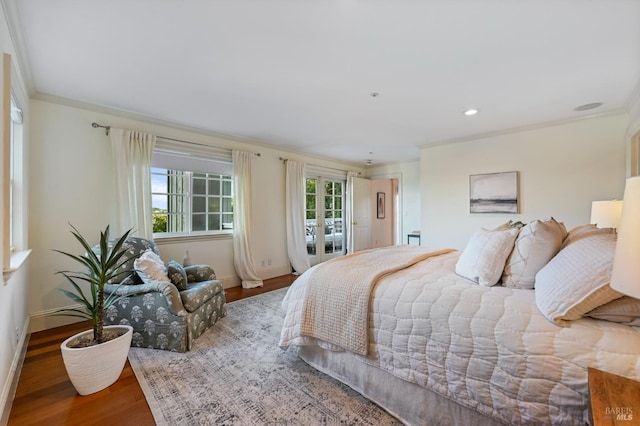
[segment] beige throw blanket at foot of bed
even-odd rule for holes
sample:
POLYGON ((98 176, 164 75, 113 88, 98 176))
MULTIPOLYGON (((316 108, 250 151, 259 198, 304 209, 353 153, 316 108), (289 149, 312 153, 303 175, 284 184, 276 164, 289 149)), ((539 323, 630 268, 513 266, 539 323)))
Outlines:
POLYGON ((413 245, 398 245, 359 252, 330 260, 311 270, 303 302, 300 330, 303 336, 314 337, 360 355, 366 355, 368 347, 368 319, 370 295, 379 278, 391 273, 411 266, 427 258, 452 251, 452 249, 435 250, 413 245))

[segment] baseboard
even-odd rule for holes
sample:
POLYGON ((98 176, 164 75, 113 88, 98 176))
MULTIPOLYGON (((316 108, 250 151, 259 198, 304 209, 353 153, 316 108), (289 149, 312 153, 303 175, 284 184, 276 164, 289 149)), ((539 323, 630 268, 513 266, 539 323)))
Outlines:
MULTIPOLYGON (((260 269, 256 271, 258 275, 264 280, 291 274, 291 267, 287 265, 288 266, 277 266, 265 268, 260 269)), ((227 277, 217 277, 217 279, 221 281, 224 289, 241 286, 241 281, 238 276, 235 275, 227 277)))
POLYGON ((274 266, 260 269, 257 271, 259 276, 263 278, 264 280, 291 274, 292 270, 291 271, 291 266, 288 264, 281 266, 274 266))
POLYGON ((6 382, 3 387, 2 395, 0 397, 0 406, 2 406, 2 415, 0 418, 0 425, 6 426, 8 422, 14 398, 17 388, 28 346, 30 333, 28 331, 30 328, 30 320, 28 316, 22 329, 23 331, 21 334, 17 346, 18 349, 15 354, 11 366, 6 382))
POLYGON ((65 308, 80 308, 82 305, 75 304, 71 305, 42 311, 31 314, 30 320, 31 322, 31 327, 30 331, 31 333, 45 330, 70 324, 77 322, 84 321, 83 319, 75 317, 67 316, 51 315, 60 309, 65 308))
POLYGON ((231 276, 229 277, 217 277, 218 280, 222 282, 224 290, 225 289, 239 286, 242 284, 237 276, 231 276))

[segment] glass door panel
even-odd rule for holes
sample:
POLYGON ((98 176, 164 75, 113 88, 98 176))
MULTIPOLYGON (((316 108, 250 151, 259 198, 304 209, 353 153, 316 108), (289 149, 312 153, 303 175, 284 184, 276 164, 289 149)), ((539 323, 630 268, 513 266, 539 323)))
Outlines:
POLYGON ((312 265, 316 264, 333 257, 345 254, 345 235, 343 231, 344 203, 344 181, 318 177, 306 178, 306 229, 307 251, 312 265))

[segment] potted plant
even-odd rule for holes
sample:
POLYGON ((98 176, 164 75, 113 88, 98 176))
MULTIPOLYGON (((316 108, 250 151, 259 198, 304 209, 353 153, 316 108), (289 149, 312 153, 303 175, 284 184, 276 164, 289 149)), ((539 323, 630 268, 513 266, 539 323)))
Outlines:
POLYGON ((127 261, 121 259, 126 251, 122 246, 132 230, 127 231, 113 245, 109 245, 109 226, 100 234, 99 250, 94 250, 76 228, 72 226, 71 232, 84 248, 86 254, 76 255, 56 250, 81 264, 86 270, 82 272, 59 271, 71 285, 74 290, 58 289, 76 303, 78 307, 59 309, 54 315, 74 316, 90 320, 93 325, 93 330, 88 330, 70 337, 61 344, 61 350, 66 369, 70 379, 79 394, 86 395, 97 392, 113 384, 119 377, 125 365, 132 338, 133 327, 126 325, 114 325, 105 327, 103 317, 105 309, 125 296, 110 295, 105 298, 104 287, 117 273, 116 271, 127 261), (78 282, 89 283, 90 295, 86 295, 78 282))

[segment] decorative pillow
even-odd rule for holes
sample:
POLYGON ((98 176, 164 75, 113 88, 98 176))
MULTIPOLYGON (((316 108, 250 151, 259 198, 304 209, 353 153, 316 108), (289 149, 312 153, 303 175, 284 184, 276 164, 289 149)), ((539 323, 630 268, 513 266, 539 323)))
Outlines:
POLYGON ((558 325, 566 325, 566 321, 579 319, 587 313, 598 307, 623 296, 614 290, 609 285, 615 249, 617 234, 605 234, 601 233, 578 239, 563 249, 544 267, 539 271, 535 278, 535 295, 537 307, 546 318, 558 325))
POLYGON ((494 231, 483 229, 479 230, 472 235, 467 245, 461 255, 456 264, 456 273, 461 276, 476 282, 482 286, 493 286, 498 282, 502 274, 506 260, 512 250, 516 236, 518 235, 519 229, 513 228, 511 229, 494 231))
POLYGON ((136 272, 145 284, 153 281, 171 281, 167 275, 164 263, 162 261, 158 255, 151 250, 147 250, 139 257, 134 262, 134 268, 136 272))
POLYGON ((567 234, 562 244, 561 250, 563 249, 572 243, 578 240, 592 235, 603 234, 616 234, 616 230, 613 228, 599 228, 595 225, 591 224, 584 224, 576 227, 570 230, 567 234))
POLYGON ((216 280, 216 275, 214 269, 207 265, 193 265, 185 268, 189 283, 196 282, 200 282, 212 280, 216 280))
POLYGON ((640 300, 628 296, 624 296, 598 307, 585 315, 597 319, 626 324, 636 326, 640 326, 640 300))
POLYGON ((502 284, 507 287, 525 289, 533 289, 537 272, 549 262, 559 251, 567 231, 564 225, 552 218, 543 222, 539 220, 533 221, 522 228, 515 242, 513 250, 507 260, 502 278, 502 284))
POLYGON ((167 265, 167 274, 171 281, 176 287, 180 291, 186 290, 188 281, 187 280, 187 274, 184 268, 181 264, 174 260, 170 260, 167 265))

